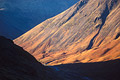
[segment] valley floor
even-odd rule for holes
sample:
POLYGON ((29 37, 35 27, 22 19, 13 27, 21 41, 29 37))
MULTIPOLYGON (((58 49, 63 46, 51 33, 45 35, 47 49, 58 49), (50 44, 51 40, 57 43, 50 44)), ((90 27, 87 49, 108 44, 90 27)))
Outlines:
POLYGON ((62 80, 119 80, 120 78, 119 76, 120 72, 119 73, 120 67, 119 69, 120 65, 120 59, 116 59, 118 60, 113 60, 104 62, 88 63, 83 63, 67 64, 58 65, 52 66, 48 66, 51 68, 55 71, 58 76, 62 78, 62 80))

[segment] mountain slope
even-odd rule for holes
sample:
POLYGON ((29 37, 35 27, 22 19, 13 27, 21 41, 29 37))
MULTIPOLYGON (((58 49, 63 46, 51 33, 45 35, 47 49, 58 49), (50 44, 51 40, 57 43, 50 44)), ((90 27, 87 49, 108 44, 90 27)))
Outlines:
POLYGON ((119 50, 120 44, 120 37, 119 39, 120 33, 120 1, 118 0, 80 0, 80 1, 67 10, 58 15, 43 22, 32 29, 18 38, 14 40, 14 42, 22 47, 33 55, 39 60, 39 59, 44 63, 51 65, 80 62, 95 62, 111 60, 120 58, 120 48, 119 50))
POLYGON ((48 73, 49 71, 53 71, 49 69, 48 69, 40 63, 31 55, 27 52, 25 51, 20 47, 14 44, 11 40, 7 39, 4 37, 0 36, 0 80, 57 80, 57 77, 53 76, 54 74, 54 72, 52 72, 53 74, 51 77, 48 73))
POLYGON ((67 9, 78 1, 79 0, 60 0, 62 1, 56 0, 28 0, 30 1, 23 0, 19 1, 13 0, 0 0, 0 35, 2 35, 12 39, 14 39, 27 31, 32 28, 36 25, 40 23, 41 22, 42 22, 47 19, 54 16, 67 9))

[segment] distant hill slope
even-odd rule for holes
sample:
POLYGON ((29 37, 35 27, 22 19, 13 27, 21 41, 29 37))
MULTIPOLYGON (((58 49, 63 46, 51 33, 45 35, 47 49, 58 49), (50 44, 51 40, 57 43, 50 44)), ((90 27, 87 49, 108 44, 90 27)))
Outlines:
POLYGON ((14 42, 22 47, 33 55, 39 60, 39 59, 44 63, 51 65, 62 64, 68 63, 87 62, 95 62, 111 60, 120 58, 120 8, 120 1, 118 0, 80 0, 79 2, 74 5, 70 8, 58 15, 43 22, 32 29, 18 38, 14 40, 14 42))
POLYGON ((55 77, 56 75, 55 76, 53 72, 52 71, 53 75, 51 77, 50 74, 47 73, 50 72, 50 69, 47 70, 47 67, 44 66, 40 63, 31 55, 27 52, 25 51, 20 47, 14 44, 11 40, 7 39, 4 37, 0 36, 0 80, 56 80, 58 79, 55 77), (54 77, 54 79, 52 78, 54 77))
POLYGON ((80 0, 19 0, 21 1, 17 0, 0 0, 0 35, 2 35, 12 39, 14 39, 18 37, 22 34, 29 30, 29 29, 33 28, 33 27, 41 22, 42 22, 47 19, 54 16, 67 9, 78 1, 80 0))

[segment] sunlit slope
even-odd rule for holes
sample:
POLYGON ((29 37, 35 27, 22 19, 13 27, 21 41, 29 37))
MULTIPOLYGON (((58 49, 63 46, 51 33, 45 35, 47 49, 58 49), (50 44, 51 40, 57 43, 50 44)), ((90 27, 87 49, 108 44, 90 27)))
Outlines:
POLYGON ((75 62, 92 62, 109 60, 117 58, 119 58, 120 52, 120 42, 119 38, 120 34, 120 1, 118 0, 82 0, 67 10, 58 15, 43 22, 32 29, 23 35, 18 38, 14 40, 15 43, 21 46, 26 50, 36 57, 38 60, 41 59, 41 62, 45 63, 54 64, 68 63, 75 62))

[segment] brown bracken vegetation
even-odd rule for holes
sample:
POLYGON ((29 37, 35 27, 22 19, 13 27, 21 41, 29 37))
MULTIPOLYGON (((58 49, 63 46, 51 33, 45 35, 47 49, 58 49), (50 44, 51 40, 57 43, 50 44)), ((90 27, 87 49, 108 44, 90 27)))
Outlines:
POLYGON ((65 11, 41 23, 32 29, 16 39, 14 41, 16 44, 22 47, 34 56, 36 57, 36 59, 41 61, 42 63, 50 65, 54 65, 70 63, 82 63, 106 61, 110 60, 119 59, 120 57, 120 30, 120 0, 80 0, 80 1, 65 11))

